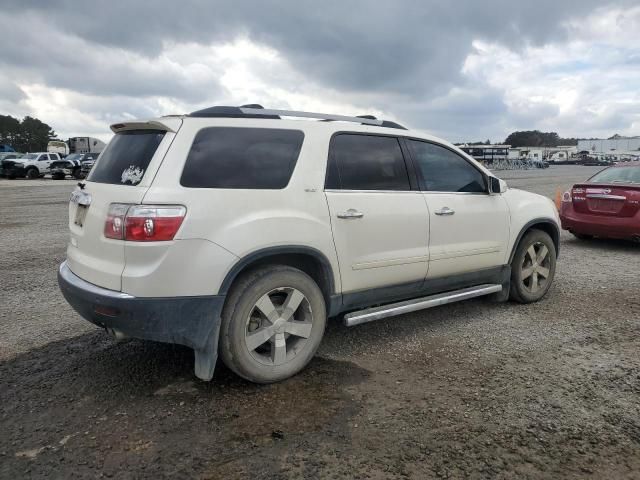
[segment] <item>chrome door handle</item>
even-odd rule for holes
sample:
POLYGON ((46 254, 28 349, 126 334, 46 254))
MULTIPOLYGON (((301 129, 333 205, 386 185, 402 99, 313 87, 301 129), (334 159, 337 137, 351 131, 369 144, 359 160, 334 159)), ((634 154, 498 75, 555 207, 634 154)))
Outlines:
POLYGON ((363 213, 358 211, 354 209, 349 209, 345 212, 339 213, 338 212, 337 217, 343 219, 358 219, 363 217, 364 215, 363 213))
POLYGON ((454 213, 456 212, 448 207, 442 207, 441 209, 435 212, 436 215, 443 216, 448 216, 456 214, 454 213))

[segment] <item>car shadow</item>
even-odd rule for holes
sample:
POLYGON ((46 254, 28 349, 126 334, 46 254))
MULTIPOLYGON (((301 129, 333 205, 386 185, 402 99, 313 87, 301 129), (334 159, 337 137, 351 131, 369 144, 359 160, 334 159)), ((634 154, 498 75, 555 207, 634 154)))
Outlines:
POLYGON ((609 251, 628 253, 640 252, 640 242, 634 242, 630 240, 625 240, 601 238, 595 237, 591 239, 580 239, 572 236, 562 240, 576 247, 582 247, 596 249, 605 249, 609 251))

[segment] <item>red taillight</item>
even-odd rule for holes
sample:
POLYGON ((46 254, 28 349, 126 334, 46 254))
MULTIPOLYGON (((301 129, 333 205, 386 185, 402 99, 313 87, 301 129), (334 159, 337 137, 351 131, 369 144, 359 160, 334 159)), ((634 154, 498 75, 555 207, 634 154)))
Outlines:
POLYGON ((105 236, 109 238, 147 242, 172 240, 180 227, 186 214, 186 207, 180 206, 156 205, 158 206, 134 205, 112 204, 105 225, 105 236), (123 212, 121 207, 126 207, 123 212))
POLYGON ((104 233, 105 237, 113 239, 123 239, 124 237, 125 216, 130 206, 129 204, 122 204, 114 203, 110 205, 104 228, 104 233))

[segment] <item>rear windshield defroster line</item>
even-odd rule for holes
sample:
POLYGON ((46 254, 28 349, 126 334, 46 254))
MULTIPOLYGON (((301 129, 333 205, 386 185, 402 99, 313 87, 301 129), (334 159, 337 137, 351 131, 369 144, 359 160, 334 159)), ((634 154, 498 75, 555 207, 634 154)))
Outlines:
POLYGON ((110 184, 129 185, 137 185, 142 179, 150 162, 166 132, 161 130, 150 130, 143 129, 118 132, 109 143, 99 160, 92 170, 87 180, 91 182, 110 184))

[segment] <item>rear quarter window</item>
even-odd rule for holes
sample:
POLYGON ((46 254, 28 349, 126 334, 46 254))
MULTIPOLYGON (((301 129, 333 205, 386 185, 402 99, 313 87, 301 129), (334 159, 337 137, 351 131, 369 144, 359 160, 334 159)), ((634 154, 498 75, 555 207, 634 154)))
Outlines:
POLYGON ((151 160, 166 132, 159 130, 131 130, 118 133, 114 136, 102 153, 102 157, 92 170, 87 179, 91 182, 111 184, 137 185, 142 179, 151 160))
POLYGON ((282 129, 218 127, 209 127, 201 130, 197 133, 188 155, 181 178, 181 185, 192 188, 262 189, 282 189, 287 186, 294 170, 303 143, 304 135, 302 131, 282 129))

